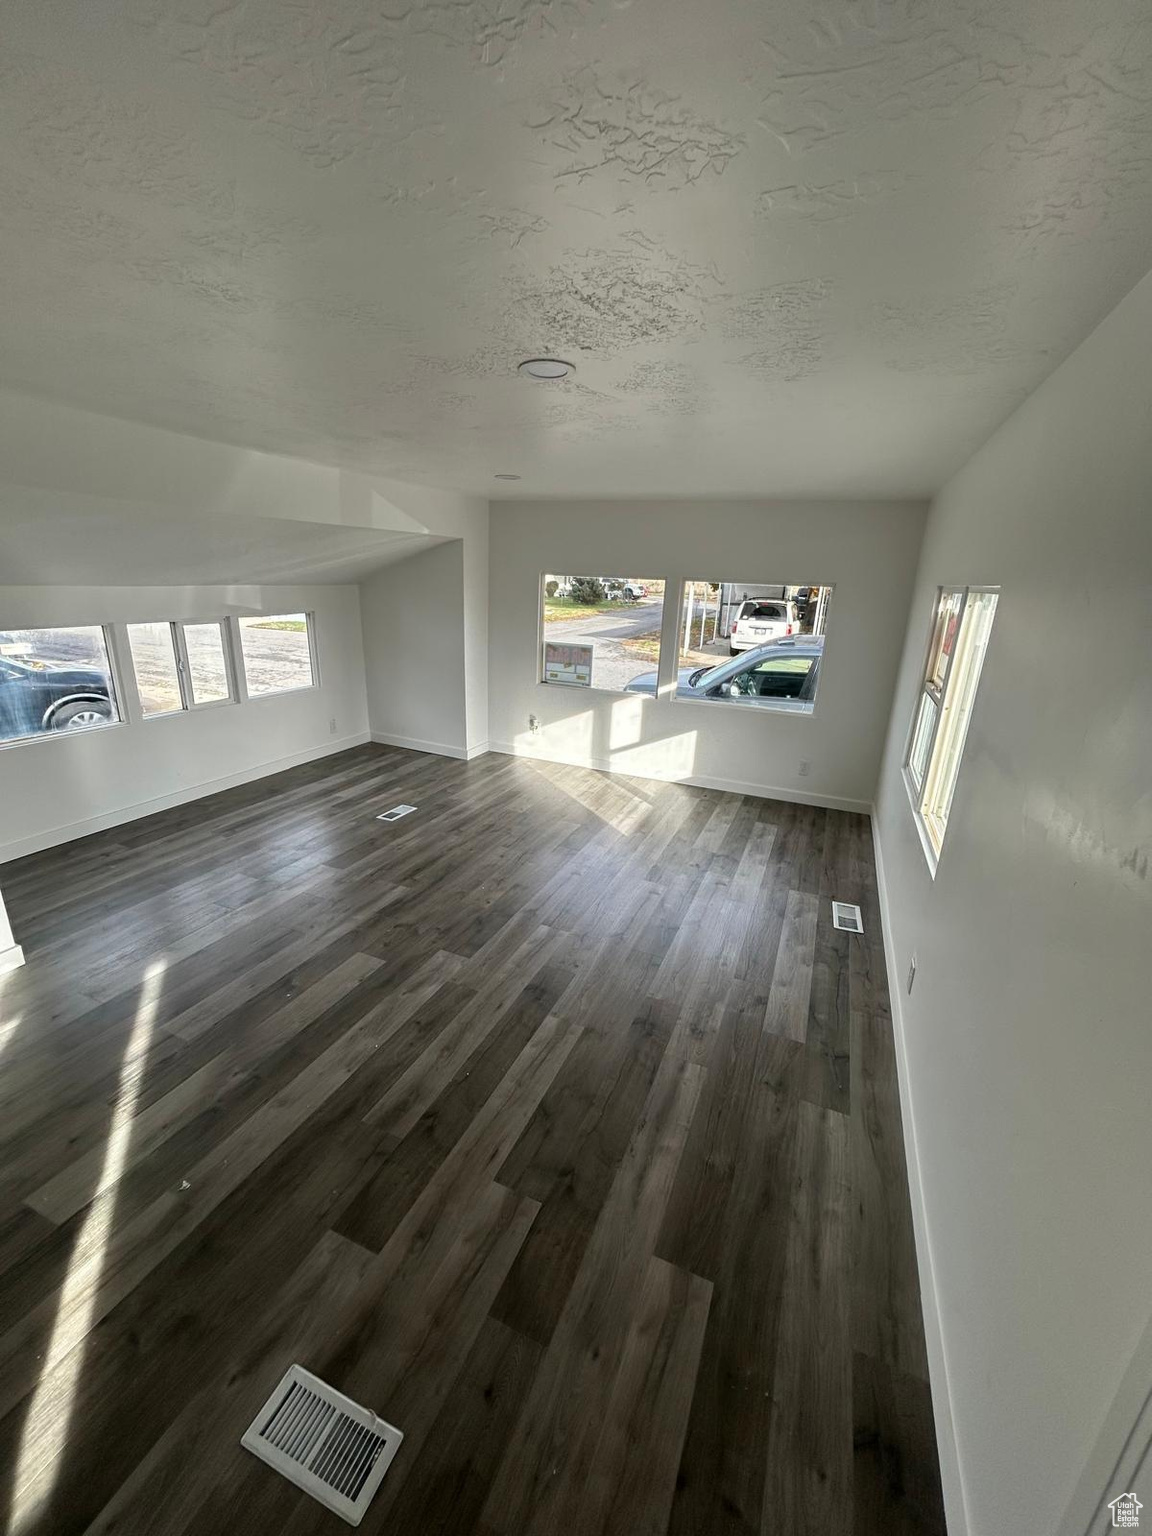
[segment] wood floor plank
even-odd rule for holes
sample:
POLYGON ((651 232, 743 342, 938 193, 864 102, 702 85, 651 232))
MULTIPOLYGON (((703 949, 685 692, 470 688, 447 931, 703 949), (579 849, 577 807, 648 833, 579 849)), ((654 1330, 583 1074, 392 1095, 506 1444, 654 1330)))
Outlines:
POLYGON ((572 979, 572 972, 561 966, 549 967, 548 963, 563 937, 543 928, 511 957, 507 970, 489 974, 476 993, 371 1109, 365 1119, 402 1140, 473 1054, 477 1053, 510 1006, 520 998, 542 1018, 555 1006, 572 979))
POLYGON ((718 1536, 737 1536, 760 1529, 767 1464, 767 1448, 791 1209, 790 1182, 799 1109, 798 1079, 803 1058, 794 1042, 767 1035, 762 1079, 752 1085, 742 1135, 742 1154, 734 1171, 713 1278, 713 1298, 668 1530, 676 1535, 708 1531, 718 1536), (754 1289, 745 1283, 752 1273, 757 1277, 754 1289))
MULTIPOLYGON (((731 1235, 727 1208, 742 1189, 736 1178, 747 1154, 748 1124, 762 1049, 762 1035, 757 1023, 737 1007, 726 1009, 708 1075, 668 1205, 655 1252, 673 1264, 716 1282, 719 1278, 731 1235)), ((796 1070, 802 1056, 798 1044, 776 1043, 780 1070, 796 1070)))
POLYGON ((824 903, 817 914, 808 1017, 805 1039, 808 1067, 805 1095, 812 1103, 846 1114, 850 1111, 850 1026, 849 971, 851 948, 862 941, 846 932, 833 928, 830 904, 824 903))
POLYGON ((29 962, 0 986, 0 1524, 18 1505, 20 1536, 214 1536, 231 1529, 325 1536, 334 1517, 239 1448, 239 1435, 294 1358, 403 1427, 406 1440, 360 1529, 481 1536, 802 1536, 944 1536, 870 823, 865 816, 492 754, 466 762, 367 744, 5 866, 5 898, 29 962), (863 937, 831 930, 832 896, 862 905, 863 937), (421 813, 388 826, 374 812, 404 799, 421 813))
POLYGON ((803 1102, 799 1105, 792 1177, 792 1204, 775 1361, 761 1529, 764 1536, 808 1526, 832 1536, 853 1536, 852 1357, 849 1319, 851 1300, 842 1281, 850 1260, 848 1130, 844 1116, 803 1102))
POLYGON ((164 1192, 122 1227, 114 1227, 115 1188, 110 1189, 90 1206, 90 1217, 79 1232, 65 1281, 0 1338, 0 1413, 6 1412, 29 1389, 31 1376, 70 1370, 69 1356, 82 1345, 87 1332, 134 1288, 301 1123, 387 1039, 460 962, 445 955, 429 966, 401 1005, 389 999, 372 1010, 275 1097, 188 1171, 185 1188, 164 1192), (30 1357, 29 1339, 46 1334, 49 1319, 52 1344, 43 1360, 30 1357))
POLYGON ((425 1454, 414 1461, 398 1493, 391 1502, 385 1527, 392 1530, 418 1532, 423 1536, 470 1536, 474 1532, 505 1442, 530 1388, 543 1348, 491 1317, 486 1318, 454 1387, 428 1432, 425 1454))
POLYGON ((233 1083, 256 1067, 263 1056, 381 968, 376 957, 354 955, 272 1017, 271 1028, 244 1036, 241 1047, 222 1053, 182 1079, 176 1087, 135 1116, 124 1155, 111 1167, 107 1147, 98 1145, 26 1196, 26 1204, 58 1224, 80 1211, 122 1178, 126 1169, 149 1155, 217 1095, 226 1095, 233 1083))
POLYGON ((882 949, 854 938, 850 957, 851 1027, 851 1062, 853 1105, 851 1145, 855 1219, 853 1227, 852 1298, 853 1338, 856 1349, 898 1372, 928 1381, 928 1370, 920 1308, 920 1292, 912 1225, 895 1056, 882 949))
MULTIPOLYGON (((531 1089, 519 1092, 517 1069, 525 1071, 525 1082, 534 1083, 534 1055, 559 1038, 561 1045, 555 1056, 555 1071, 561 1071, 571 1048, 579 1041, 579 1032, 552 1014, 549 1005, 564 988, 564 972, 551 981, 545 971, 537 982, 529 983, 477 1044, 476 1053, 461 1063, 454 1078, 401 1141, 393 1137, 394 1152, 346 1212, 340 1230, 369 1248, 382 1248, 432 1180, 451 1166, 467 1136, 475 1153, 494 1157, 497 1146, 506 1154, 539 1102, 529 1101, 531 1089), (509 1095, 508 1104, 518 1092, 516 1113, 511 1111, 490 1142, 478 1139, 489 1124, 493 1096, 509 1095)), ((551 1078, 542 1079, 541 1094, 547 1091, 551 1078)))
POLYGON ((659 1536, 665 1530, 692 1400, 712 1292, 711 1283, 654 1258, 649 1260, 581 1500, 569 1526, 575 1536, 659 1536))
POLYGON ((771 1033, 803 1042, 807 1036, 819 902, 819 897, 805 892, 789 891, 787 898, 779 947, 767 1005, 765 1026, 771 1033))
POLYGON ((204 1498, 222 1457, 234 1450, 236 1423, 249 1423, 279 1376, 295 1360, 310 1357, 332 1317, 358 1292, 371 1255, 328 1231, 281 1288, 271 1290, 238 1354, 213 1382, 188 1398, 164 1431, 86 1528, 90 1536, 142 1536, 155 1530, 156 1512, 162 1507, 168 1531, 183 1529, 204 1498))
POLYGON ((938 1536, 945 1526, 930 1390, 927 1381, 905 1375, 869 1357, 856 1354, 853 1367, 854 1427, 853 1536, 938 1536))
POLYGON ((563 1526, 579 1507, 602 1419, 608 1403, 631 1317, 638 1305, 642 1282, 701 1086, 702 1068, 666 1055, 578 1272, 501 1464, 482 1516, 495 1530, 529 1536, 563 1526))
POLYGON ((633 1135, 671 1035, 657 1004, 654 1013, 637 1019, 624 1037, 616 1071, 604 1064, 605 1045, 589 1031, 584 1034, 512 1152, 496 1177, 542 1202, 542 1209, 493 1307, 493 1314, 542 1344, 551 1339, 619 1167, 633 1135), (592 1058, 600 1069, 591 1077, 592 1058))

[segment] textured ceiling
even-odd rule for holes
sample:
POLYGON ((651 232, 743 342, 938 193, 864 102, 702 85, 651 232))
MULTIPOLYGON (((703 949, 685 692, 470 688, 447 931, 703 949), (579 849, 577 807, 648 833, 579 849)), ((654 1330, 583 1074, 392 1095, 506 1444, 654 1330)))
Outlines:
POLYGON ((520 472, 523 494, 920 494, 934 489, 1142 275, 1152 254, 1152 13, 1146 0, 834 0, 827 4, 730 0, 65 0, 8 8, 0 70, 0 195, 3 199, 5 302, 0 311, 0 385, 203 436, 487 494, 495 471, 520 472), (517 359, 544 351, 576 360, 575 381, 537 386, 513 374, 517 359))

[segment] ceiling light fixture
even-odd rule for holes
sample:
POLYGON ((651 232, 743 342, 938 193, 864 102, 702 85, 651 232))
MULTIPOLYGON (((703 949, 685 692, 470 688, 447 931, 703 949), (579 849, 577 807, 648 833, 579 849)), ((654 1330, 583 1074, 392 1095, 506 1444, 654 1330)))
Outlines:
POLYGON ((555 358, 531 358, 518 364, 518 372, 537 380, 548 381, 566 378, 575 371, 574 364, 555 358))
POLYGON ((520 474, 496 472, 494 475, 494 479, 505 481, 517 481, 521 479, 520 474))

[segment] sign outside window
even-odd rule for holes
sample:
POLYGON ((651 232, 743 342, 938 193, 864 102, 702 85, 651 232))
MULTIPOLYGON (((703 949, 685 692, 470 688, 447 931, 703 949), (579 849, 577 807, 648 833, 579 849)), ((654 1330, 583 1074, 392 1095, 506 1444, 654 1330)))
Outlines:
POLYGON ((569 644, 545 641, 544 646, 544 682, 570 686, 591 687, 593 646, 585 644, 569 644))

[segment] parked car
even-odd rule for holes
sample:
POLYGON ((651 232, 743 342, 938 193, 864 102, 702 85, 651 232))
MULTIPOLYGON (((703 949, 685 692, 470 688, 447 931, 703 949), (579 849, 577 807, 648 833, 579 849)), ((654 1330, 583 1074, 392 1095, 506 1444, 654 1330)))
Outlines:
MULTIPOLYGON (((824 645, 824 637, 787 637, 769 642, 713 667, 682 668, 678 675, 675 698, 703 701, 726 701, 799 713, 812 713, 824 645)), ((649 672, 634 679, 624 690, 652 696, 657 693, 657 672, 649 672)))
POLYGON ((799 634, 800 621, 797 605, 790 600, 760 599, 745 599, 740 605, 732 622, 729 639, 731 656, 774 639, 799 634))
POLYGON ((630 580, 623 580, 616 578, 600 578, 608 597, 614 600, 631 601, 638 601, 648 595, 648 589, 642 583, 630 580))
POLYGON ((77 729, 106 724, 116 717, 107 675, 94 668, 61 663, 34 664, 0 655, 0 737, 14 738, 50 730, 77 729))

